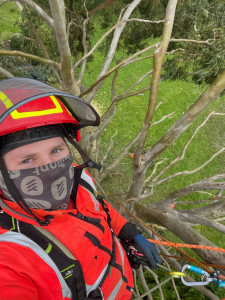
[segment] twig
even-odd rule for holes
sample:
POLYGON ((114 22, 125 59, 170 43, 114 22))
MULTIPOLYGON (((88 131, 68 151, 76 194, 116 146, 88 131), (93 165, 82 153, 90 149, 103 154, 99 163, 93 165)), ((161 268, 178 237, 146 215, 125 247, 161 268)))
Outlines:
MULTIPOLYGON (((87 18, 86 19, 83 23, 82 30, 83 34, 82 39, 82 43, 84 51, 84 56, 88 53, 87 40, 86 42, 87 34, 87 29, 86 27, 89 21, 89 17, 87 8, 86 7, 86 3, 84 0, 84 6, 86 13, 87 18)), ((83 79, 86 65, 87 59, 83 60, 81 67, 80 75, 78 81, 78 85, 80 85, 83 79)))
POLYGON ((108 154, 112 148, 113 144, 113 139, 117 134, 117 129, 115 132, 111 137, 111 141, 109 146, 104 157, 102 158, 101 165, 103 165, 105 160, 106 158, 107 160, 108 154))
POLYGON ((35 55, 30 54, 23 52, 15 50, 9 51, 11 50, 0 50, 0 55, 18 56, 33 60, 55 67, 59 70, 60 70, 60 65, 54 61, 42 58, 35 55))
POLYGON ((148 285, 147 285, 143 271, 143 269, 142 265, 141 265, 138 270, 138 274, 143 287, 146 293, 147 292, 147 294, 146 294, 148 299, 149 300, 153 300, 153 298, 149 291, 148 285))
MULTIPOLYGON (((158 175, 152 180, 155 181, 163 175, 169 169, 176 163, 179 161, 183 160, 185 156, 187 150, 190 144, 194 138, 197 134, 200 129, 206 124, 213 115, 217 115, 217 113, 213 112, 211 112, 200 125, 196 128, 191 136, 185 145, 180 156, 181 157, 177 157, 172 161, 158 173, 158 175)), ((223 115, 225 115, 224 113, 223 115)))
POLYGON ((157 186, 165 182, 166 181, 171 180, 173 178, 183 175, 189 175, 193 174, 197 172, 203 168, 207 165, 215 158, 220 154, 224 152, 225 151, 225 147, 213 154, 210 159, 209 159, 203 164, 195 169, 188 171, 181 171, 173 174, 162 179, 157 182, 151 183, 151 185, 156 186, 157 186))

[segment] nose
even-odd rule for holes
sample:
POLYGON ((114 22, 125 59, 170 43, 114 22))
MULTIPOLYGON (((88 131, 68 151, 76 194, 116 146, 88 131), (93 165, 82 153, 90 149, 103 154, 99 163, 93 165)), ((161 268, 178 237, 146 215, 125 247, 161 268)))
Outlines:
POLYGON ((41 166, 46 165, 52 162, 50 157, 48 156, 41 156, 37 161, 36 165, 37 167, 41 166))

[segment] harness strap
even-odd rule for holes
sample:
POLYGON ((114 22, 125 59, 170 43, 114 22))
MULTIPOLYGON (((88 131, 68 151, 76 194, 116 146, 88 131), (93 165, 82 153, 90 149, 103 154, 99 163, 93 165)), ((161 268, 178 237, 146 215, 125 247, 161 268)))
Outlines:
MULTIPOLYGON (((109 209, 108 209, 107 205, 102 196, 96 194, 96 193, 90 184, 82 178, 80 178, 80 182, 81 186, 82 186, 94 195, 95 197, 101 205, 107 216, 107 222, 110 228, 112 236, 112 242, 113 240, 112 247, 112 252, 111 259, 109 263, 109 267, 110 265, 118 269, 121 273, 123 281, 127 283, 128 281, 126 277, 124 276, 122 267, 118 264, 116 263, 115 246, 115 235, 111 225, 111 217, 109 213, 109 209)), ((91 239, 92 239, 93 244, 98 245, 98 242, 92 237, 91 237, 89 233, 86 233, 86 237, 87 236, 91 239)), ((102 280, 101 284, 99 286, 104 283, 104 281, 108 274, 110 270, 110 266, 106 272, 105 276, 102 280)))
POLYGON ((86 296, 86 290, 85 283, 81 266, 79 262, 72 254, 69 250, 64 251, 66 247, 56 238, 50 233, 47 233, 46 229, 36 227, 21 221, 16 220, 5 213, 1 214, 0 223, 1 227, 8 230, 21 233, 32 240, 37 244, 46 252, 56 265, 63 277, 71 291, 73 300, 87 299, 86 296))

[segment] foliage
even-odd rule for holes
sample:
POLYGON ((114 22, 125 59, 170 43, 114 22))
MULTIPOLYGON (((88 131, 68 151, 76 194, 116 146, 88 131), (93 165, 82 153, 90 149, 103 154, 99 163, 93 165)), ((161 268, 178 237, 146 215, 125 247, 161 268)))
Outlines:
POLYGON ((178 2, 178 7, 174 24, 173 33, 173 37, 177 38, 182 34, 182 38, 189 38, 199 40, 209 40, 209 44, 185 44, 183 43, 171 44, 169 50, 177 50, 176 54, 169 57, 164 65, 166 72, 166 78, 170 78, 173 79, 178 78, 186 80, 192 80, 197 83, 203 83, 201 82, 211 83, 225 67, 225 48, 224 50, 225 36, 224 30, 225 26, 225 9, 223 1, 219 0, 212 1, 208 0, 201 0, 200 2, 186 1, 182 0, 178 2))
MULTIPOLYGON (((165 78, 173 79, 178 78, 185 80, 192 80, 199 84, 203 82, 210 83, 218 76, 224 68, 225 64, 224 58, 225 54, 224 43, 225 45, 225 35, 224 31, 225 25, 225 7, 222 0, 202 0, 199 2, 188 0, 179 0, 174 22, 173 37, 177 38, 181 37, 186 39, 209 40, 209 44, 204 44, 170 43, 169 50, 177 50, 176 54, 170 56, 164 65, 165 70, 164 74, 165 78)), ((130 54, 148 45, 149 43, 149 37, 158 37, 161 35, 163 24, 153 24, 136 22, 132 22, 125 29, 122 37, 121 37, 119 46, 126 50, 127 53, 130 54)), ((141 2, 137 9, 133 12, 132 17, 137 18, 153 20, 163 19, 167 1, 163 0, 148 0, 141 2)), ((107 28, 116 21, 116 17, 121 9, 127 5, 130 1, 124 0, 122 1, 114 1, 110 7, 103 8, 101 11, 96 13, 104 17, 101 23, 102 28, 107 28)), ((107 49, 110 43, 110 38, 108 37, 107 42, 103 49, 107 49)))

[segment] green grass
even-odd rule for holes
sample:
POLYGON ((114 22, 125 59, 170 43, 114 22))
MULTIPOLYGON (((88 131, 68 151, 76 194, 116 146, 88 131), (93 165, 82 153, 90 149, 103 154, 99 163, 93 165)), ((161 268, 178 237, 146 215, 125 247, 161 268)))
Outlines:
POLYGON ((0 36, 0 41, 4 43, 13 35, 11 34, 15 34, 20 32, 20 30, 17 23, 20 18, 20 14, 19 9, 15 2, 10 2, 6 3, 0 7, 0 29, 1 27, 0 36))

